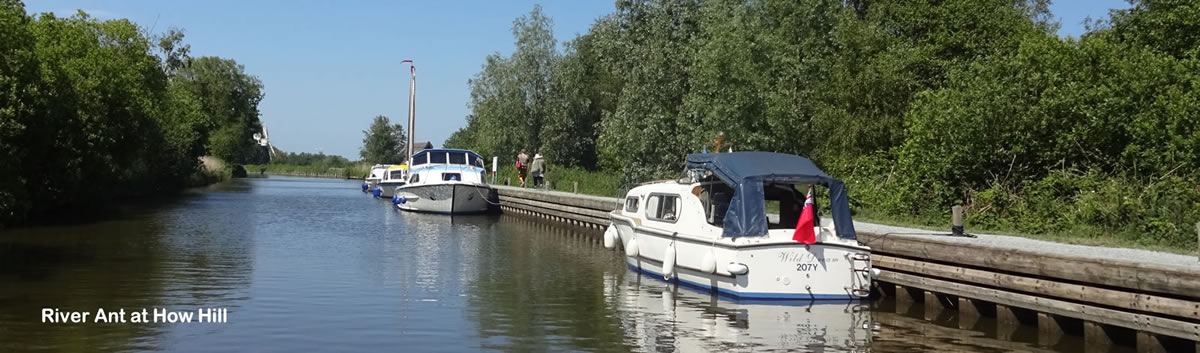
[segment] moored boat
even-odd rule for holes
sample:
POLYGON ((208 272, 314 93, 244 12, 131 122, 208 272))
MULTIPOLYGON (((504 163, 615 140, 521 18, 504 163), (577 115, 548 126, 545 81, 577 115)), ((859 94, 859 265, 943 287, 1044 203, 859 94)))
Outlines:
POLYGON ((407 181, 409 168, 406 164, 389 166, 383 174, 383 178, 379 181, 376 187, 378 189, 377 196, 383 198, 392 198, 395 194, 395 189, 400 186, 404 185, 407 181))
POLYGON ((683 179, 641 185, 627 192, 624 208, 609 213, 613 223, 605 233, 605 246, 623 245, 629 268, 684 284, 740 298, 763 299, 856 299, 869 295, 871 277, 870 248, 857 241, 843 182, 827 175, 804 157, 770 152, 696 153, 687 157, 687 175, 683 179), (833 224, 821 224, 815 204, 807 201, 802 188, 821 186, 826 188, 833 224), (812 222, 812 233, 801 227, 805 207, 811 207, 806 218, 812 222), (767 214, 768 204, 778 208, 778 215, 767 214), (797 240, 801 233, 809 235, 802 242, 797 240))
POLYGON ((485 172, 483 158, 475 152, 457 149, 426 149, 415 154, 410 165, 408 181, 405 185, 397 187, 393 200, 398 208, 408 211, 442 213, 447 214, 478 213, 488 211, 490 187, 483 182, 485 172))
MULTIPOLYGON (((381 164, 377 164, 372 166, 368 175, 364 180, 361 191, 374 193, 379 182, 383 177, 386 170, 390 165, 381 164)), ((375 196, 379 196, 377 193, 375 196)))

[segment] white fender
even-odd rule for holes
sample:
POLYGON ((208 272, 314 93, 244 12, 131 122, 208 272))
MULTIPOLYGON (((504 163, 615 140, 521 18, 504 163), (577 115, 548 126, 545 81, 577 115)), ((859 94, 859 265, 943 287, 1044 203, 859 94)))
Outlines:
POLYGON ((740 263, 729 263, 726 268, 728 272, 734 275, 743 275, 748 273, 748 266, 744 264, 740 263))
POLYGON ((714 273, 717 267, 715 256, 712 251, 708 251, 705 255, 702 260, 700 268, 701 271, 709 273, 714 273))
POLYGON ((604 234, 604 247, 610 249, 615 248, 617 239, 618 238, 617 231, 614 225, 610 225, 607 229, 604 234))
POLYGON ((640 254, 636 237, 629 240, 625 245, 625 251, 626 255, 632 257, 637 256, 640 254))
POLYGON ((676 251, 673 243, 672 243, 666 247, 664 256, 662 260, 663 262, 663 275, 664 279, 668 279, 672 277, 674 270, 676 259, 676 251))

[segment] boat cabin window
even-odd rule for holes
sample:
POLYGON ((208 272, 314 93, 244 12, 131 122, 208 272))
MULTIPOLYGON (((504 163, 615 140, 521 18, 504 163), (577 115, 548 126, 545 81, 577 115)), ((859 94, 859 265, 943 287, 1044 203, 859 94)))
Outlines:
POLYGON ((733 194, 733 189, 723 182, 706 183, 698 196, 705 211, 706 220, 709 224, 720 227, 723 226, 723 221, 730 204, 733 194))
MULTIPOLYGON (((768 229, 795 229, 803 209, 809 184, 764 184, 764 196, 766 203, 766 211, 768 215, 768 229), (774 217, 769 215, 779 215, 774 217)), ((819 213, 814 203, 814 225, 819 225, 819 213)))
POLYGON ((379 177, 375 172, 372 172, 369 178, 376 179, 380 178, 379 177))
POLYGON ((461 181, 461 174, 459 173, 442 173, 442 180, 445 181, 461 181))
POLYGON ((414 184, 419 182, 420 178, 420 174, 412 174, 408 183, 410 184, 414 184))
POLYGON ((428 153, 419 153, 414 156, 412 165, 417 165, 426 164, 428 159, 428 153))
POLYGON ((639 198, 635 196, 631 196, 626 198, 625 205, 625 209, 624 207, 625 212, 634 213, 638 212, 638 204, 639 198))
POLYGON ((435 164, 446 164, 447 158, 448 153, 428 153, 429 157, 429 162, 435 164))
POLYGON ((678 195, 655 194, 651 194, 647 201, 647 205, 646 212, 647 218, 655 220, 674 223, 677 219, 679 214, 679 204, 680 199, 678 195))
POLYGON ((398 180, 402 179, 404 175, 404 171, 402 170, 394 170, 396 171, 391 171, 389 176, 388 178, 392 180, 398 180))
POLYGON ((471 165, 481 168, 485 168, 484 162, 482 158, 476 158, 472 161, 471 165))
POLYGON ((449 164, 458 164, 463 165, 467 164, 467 157, 466 153, 448 153, 449 159, 449 164))

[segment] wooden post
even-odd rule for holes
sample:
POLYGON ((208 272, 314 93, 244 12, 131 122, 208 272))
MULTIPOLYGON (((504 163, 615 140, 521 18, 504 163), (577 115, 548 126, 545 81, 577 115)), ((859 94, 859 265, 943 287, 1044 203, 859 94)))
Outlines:
MULTIPOLYGON (((577 182, 573 182, 573 193, 578 193, 578 182, 576 181, 577 182)), ((1200 223, 1198 223, 1198 227, 1200 227, 1200 223)))
POLYGON ((997 339, 1007 341, 1011 341, 1014 333, 1019 327, 1020 323, 1013 309, 1006 305, 996 304, 996 311, 997 339))
POLYGON ((1166 348, 1156 335, 1143 331, 1138 331, 1136 335, 1136 348, 1138 353, 1164 353, 1168 351, 1166 348))
POLYGON ((1089 321, 1085 321, 1083 325, 1084 329, 1085 350, 1089 352, 1108 352, 1112 348, 1113 342, 1107 331, 1105 329, 1102 324, 1089 321))
POLYGON ((1052 347, 1058 344, 1064 335, 1064 331, 1058 318, 1051 314, 1038 312, 1037 315, 1037 320, 1039 332, 1038 337, 1038 345, 1046 347, 1052 347))
MULTIPOLYGON (((1198 247, 1198 251, 1197 253, 1198 257, 1198 261, 1200 261, 1200 222, 1197 222, 1196 225, 1197 233, 1198 247)), ((1200 345, 1200 343, 1197 344, 1200 345)))
POLYGON ((958 297, 958 308, 959 312, 958 319, 958 327, 961 329, 966 329, 968 330, 973 329, 980 319, 980 314, 977 302, 971 299, 963 297, 958 297))
POLYGON ((511 185, 511 177, 507 177, 509 178, 506 178, 505 185, 511 185))
POLYGON ((930 291, 925 291, 923 304, 924 310, 924 320, 935 320, 944 309, 944 307, 937 293, 930 291))

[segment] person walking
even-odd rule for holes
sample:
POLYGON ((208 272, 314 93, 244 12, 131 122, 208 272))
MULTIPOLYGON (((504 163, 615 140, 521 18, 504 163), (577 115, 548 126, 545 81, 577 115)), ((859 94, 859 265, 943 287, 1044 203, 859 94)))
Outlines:
POLYGON ((516 166, 521 187, 525 186, 529 165, 528 167, 529 162, 528 158, 529 158, 524 149, 523 148, 517 156, 516 166))
POLYGON ((543 157, 541 154, 536 154, 532 163, 530 170, 533 176, 534 180, 534 187, 541 187, 544 179, 545 174, 547 171, 543 157))

